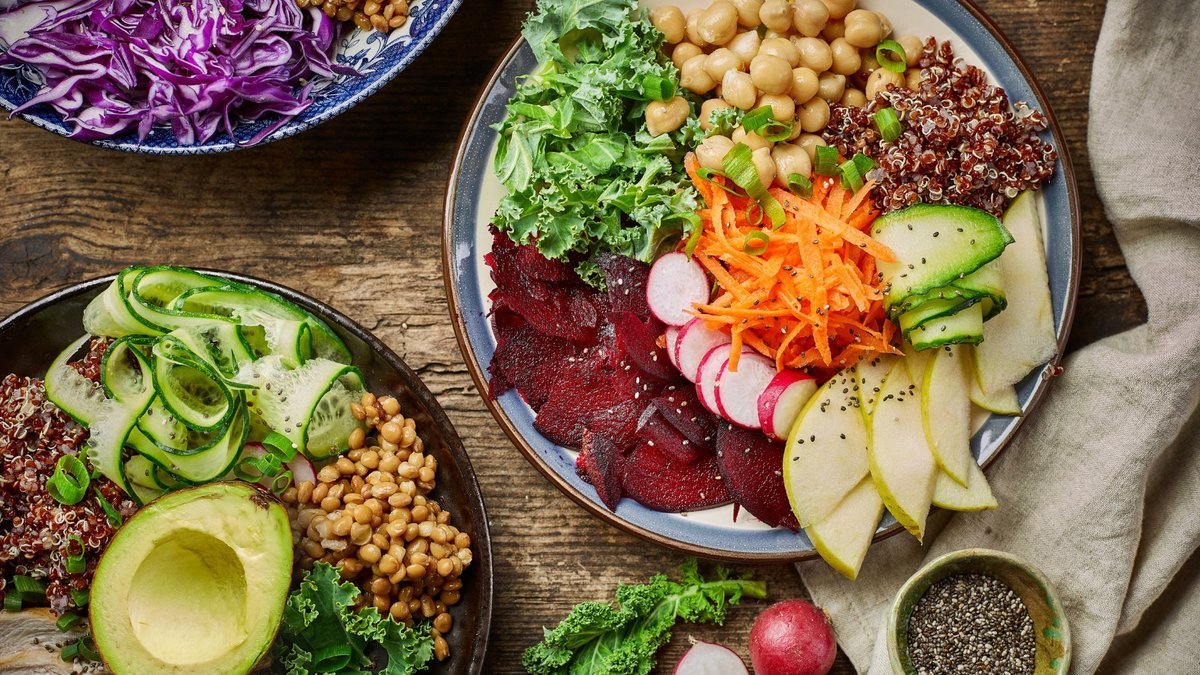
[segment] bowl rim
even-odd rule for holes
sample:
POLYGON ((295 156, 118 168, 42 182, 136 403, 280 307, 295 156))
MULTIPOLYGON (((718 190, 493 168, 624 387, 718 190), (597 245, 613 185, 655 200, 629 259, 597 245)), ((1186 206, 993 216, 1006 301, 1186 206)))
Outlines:
MULTIPOLYGON (((444 410, 414 370, 388 346, 348 316, 319 300, 281 284, 249 275, 195 266, 194 271, 251 285, 277 294, 341 328, 363 342, 390 367, 400 374, 405 384, 430 416, 463 474, 470 510, 474 512, 477 520, 475 542, 484 542, 478 549, 472 567, 478 569, 472 582, 481 585, 480 595, 479 624, 473 637, 464 635, 464 648, 470 648, 469 674, 476 675, 482 673, 490 635, 494 597, 494 567, 490 528, 484 497, 477 476, 461 438, 444 410)), ((115 273, 70 284, 23 306, 0 320, 0 333, 18 323, 65 300, 101 290, 117 278, 115 273)))
MULTIPOLYGON (((908 578, 896 593, 888 610, 887 623, 887 643, 889 658, 894 669, 900 658, 898 647, 898 629, 902 603, 914 593, 917 587, 932 576, 939 574, 950 564, 958 561, 981 560, 995 561, 1016 570, 1032 579, 1045 591, 1047 603, 1052 607, 1054 615, 1061 623, 1061 634, 1060 641, 1063 646, 1064 654, 1056 673, 1064 675, 1070 671, 1072 648, 1069 620, 1055 587, 1040 569, 1016 555, 1001 550, 982 548, 966 548, 945 553, 925 564, 908 578)), ((970 571, 963 570, 945 574, 942 578, 970 571)))
MULTIPOLYGON (((469 139, 487 103, 488 94, 525 42, 519 33, 482 83, 458 137, 454 158, 450 165, 443 207, 442 247, 442 270, 448 309, 459 348, 477 391, 505 434, 527 460, 557 489, 594 516, 622 531, 672 550, 712 560, 747 564, 794 563, 820 558, 815 549, 801 552, 744 552, 724 550, 677 540, 623 519, 567 482, 545 461, 518 430, 500 404, 488 395, 488 381, 471 345, 459 301, 459 291, 453 271, 455 267, 453 235, 459 176, 466 160, 469 139)), ((1044 89, 1015 46, 992 19, 971 0, 951 0, 970 13, 998 43, 1030 86, 1040 110, 1044 113, 1060 162, 1066 189, 1071 231, 1070 269, 1062 323, 1057 333, 1057 349, 1054 356, 1042 367, 1042 374, 1032 392, 1027 406, 1003 441, 980 468, 987 470, 1004 451, 1045 396, 1051 382, 1062 371, 1060 366, 1074 319, 1082 264, 1081 215, 1078 185, 1066 140, 1044 89)), ((905 530, 898 522, 873 536, 872 545, 905 530)))
MULTIPOLYGON (((412 41, 410 50, 392 67, 382 72, 380 77, 369 82, 368 86, 353 90, 352 94, 339 104, 299 124, 293 124, 294 118, 255 143, 243 145, 231 139, 217 143, 194 145, 172 145, 164 147, 143 146, 139 141, 118 142, 112 139, 88 139, 73 138, 66 130, 25 112, 17 113, 16 117, 34 126, 75 142, 130 154, 161 156, 188 156, 218 154, 261 147, 299 134, 317 127, 346 112, 390 83, 433 43, 460 8, 465 0, 446 0, 442 6, 445 11, 431 25, 429 31, 419 39, 412 41)), ((4 100, 0 100, 0 108, 12 115, 13 108, 4 100)))

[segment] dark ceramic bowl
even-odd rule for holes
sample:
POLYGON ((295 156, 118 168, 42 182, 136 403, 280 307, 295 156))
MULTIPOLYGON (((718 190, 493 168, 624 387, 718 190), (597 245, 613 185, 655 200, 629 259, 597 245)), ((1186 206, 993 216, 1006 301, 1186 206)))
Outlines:
MULTIPOLYGON (((500 61, 483 87, 460 138, 457 155, 451 168, 444 214, 443 269, 451 315, 464 359, 488 408, 520 452, 559 490, 605 522, 650 541, 691 555, 736 562, 778 562, 814 559, 818 556, 806 534, 733 520, 731 506, 680 515, 658 513, 625 498, 613 512, 604 505, 594 489, 575 473, 573 450, 553 444, 533 427, 534 413, 514 390, 492 400, 488 395, 488 368, 497 345, 489 321, 491 279, 483 260, 490 250, 488 225, 503 191, 491 166, 498 134, 491 126, 503 120, 520 78, 533 70, 537 62, 529 46, 520 38, 500 61)), ((1060 153, 1055 175, 1041 191, 1048 269, 1059 352, 1046 365, 1034 369, 1017 387, 1023 415, 1019 417, 992 416, 972 438, 972 454, 985 469, 997 458, 1048 390, 1064 351, 1073 316, 1081 262, 1078 192, 1068 150, 1046 95, 1012 43, 986 15, 969 0, 860 0, 860 5, 887 13, 898 34, 932 34, 951 41, 958 55, 988 70, 993 81, 1004 87, 1013 101, 1026 100, 1044 112, 1050 126, 1042 136, 1060 153)), ((898 533, 904 529, 886 512, 875 537, 876 541, 898 533)), ((708 4, 708 0, 641 0, 647 6, 670 2, 686 9, 708 4)))
MULTIPOLYGON (((383 343, 345 315, 316 300, 285 287, 259 279, 219 271, 201 270, 206 273, 250 284, 278 294, 325 320, 345 342, 353 356, 353 363, 361 369, 372 392, 390 392, 399 398, 406 413, 414 417, 425 447, 440 460, 437 487, 431 496, 450 510, 459 528, 472 536, 473 563, 463 577, 462 601, 450 610, 455 626, 447 637, 452 655, 446 662, 436 663, 428 672, 438 674, 482 673, 489 634, 492 608, 493 574, 489 527, 481 492, 468 456, 448 417, 414 371, 383 343)), ((82 314, 84 307, 116 277, 109 276, 73 285, 30 304, 0 322, 0 375, 10 373, 27 376, 41 376, 58 353, 83 333, 82 314)))

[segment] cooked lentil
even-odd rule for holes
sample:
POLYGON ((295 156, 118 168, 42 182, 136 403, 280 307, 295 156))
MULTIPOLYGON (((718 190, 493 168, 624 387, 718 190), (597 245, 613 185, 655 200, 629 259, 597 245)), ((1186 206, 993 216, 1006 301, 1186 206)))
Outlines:
POLYGON ((908 634, 909 658, 919 675, 944 675, 974 673, 987 673, 991 675, 1028 675, 1034 672, 1036 647, 1033 620, 1019 596, 1008 586, 992 576, 983 574, 957 574, 938 581, 930 587, 918 602, 909 620, 908 634))
MULTIPOLYGON (((58 459, 65 455, 79 455, 89 434, 46 398, 44 385, 41 379, 9 375, 0 382, 0 600, 4 594, 6 581, 17 575, 27 575, 44 582, 51 611, 58 615, 77 607, 70 593, 87 589, 99 558, 115 531, 95 496, 96 489, 127 518, 137 508, 115 484, 102 477, 92 479, 92 488, 84 500, 71 507, 51 498, 45 487, 45 481, 53 475, 58 459), (67 557, 73 554, 82 554, 87 564, 84 572, 70 575, 66 570, 67 557)), ((91 380, 98 381, 99 364, 107 343, 96 339, 85 359, 72 365, 91 380)))
POLYGON ((956 58, 949 42, 925 41, 916 89, 896 85, 880 91, 863 107, 834 105, 823 138, 847 157, 861 151, 878 163, 867 177, 877 182, 872 195, 884 210, 894 210, 920 202, 956 204, 980 208, 998 216, 1021 191, 1039 186, 1052 176, 1058 157, 1055 148, 1037 135, 1048 127, 1046 117, 1020 100, 1011 108, 1005 90, 989 83, 985 72, 956 58), (886 106, 895 109, 904 131, 896 142, 884 142, 872 119, 875 113, 886 106))
POLYGON ((369 431, 356 430, 349 438, 349 453, 319 470, 316 485, 307 481, 285 491, 282 496, 291 513, 299 567, 309 570, 317 560, 340 567, 343 579, 353 582, 361 588, 360 605, 373 607, 410 626, 417 620, 431 620, 435 658, 443 661, 450 653, 445 637, 454 624, 449 609, 461 601, 462 575, 472 562, 471 536, 453 526, 451 514, 426 495, 434 489, 438 462, 432 454, 426 454, 414 420, 403 416, 398 399, 388 396, 377 398, 369 393, 351 407, 352 414, 367 425, 369 431))

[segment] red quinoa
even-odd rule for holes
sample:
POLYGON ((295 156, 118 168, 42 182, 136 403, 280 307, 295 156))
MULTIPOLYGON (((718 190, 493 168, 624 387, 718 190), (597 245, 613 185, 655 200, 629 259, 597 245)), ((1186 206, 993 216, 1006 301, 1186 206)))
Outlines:
POLYGON ((1043 114, 1019 100, 1011 110, 1005 90, 989 84, 983 70, 955 58, 950 44, 928 40, 921 62, 922 73, 917 91, 893 87, 879 93, 865 108, 833 105, 831 119, 822 137, 847 157, 861 151, 878 163, 867 176, 878 183, 872 195, 887 212, 920 202, 957 204, 980 208, 998 216, 1021 191, 1045 183, 1054 172, 1057 151, 1037 135, 1048 125, 1043 114), (884 142, 872 119, 876 111, 891 106, 901 119, 903 134, 895 142, 884 142))
MULTIPOLYGON (((137 508, 114 483, 102 478, 92 480, 93 489, 85 500, 74 506, 64 505, 50 497, 44 483, 53 474, 58 458, 66 454, 80 455, 89 433, 46 399, 44 385, 40 379, 9 375, 0 382, 0 598, 4 595, 5 585, 15 574, 28 575, 45 583, 51 608, 58 615, 76 606, 69 592, 87 588, 99 557, 115 532, 94 494, 96 488, 125 516, 131 515, 137 508), (79 553, 71 535, 78 535, 88 567, 82 574, 67 574, 66 556, 79 553)), ((99 358, 105 348, 103 342, 97 340, 86 358, 74 366, 93 380, 98 377, 99 358)))

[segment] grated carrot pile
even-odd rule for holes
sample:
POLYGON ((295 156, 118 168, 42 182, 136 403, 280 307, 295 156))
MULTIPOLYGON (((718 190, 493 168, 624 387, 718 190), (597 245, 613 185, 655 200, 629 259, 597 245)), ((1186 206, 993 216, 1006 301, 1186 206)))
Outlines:
POLYGON ((695 157, 689 157, 685 167, 708 207, 698 211, 704 228, 693 254, 718 285, 715 297, 706 305, 698 305, 694 313, 714 329, 726 326, 732 335, 731 371, 745 345, 774 360, 778 370, 788 367, 831 371, 846 367, 874 354, 900 352, 892 343, 897 329, 886 317, 875 260, 895 261, 893 252, 866 234, 879 213, 868 195, 874 183, 869 182, 852 194, 835 179, 814 175, 813 197, 805 199, 777 187, 769 191, 783 207, 786 221, 777 229, 760 217, 761 209, 753 199, 730 194, 724 187, 726 177, 699 177, 695 157))

